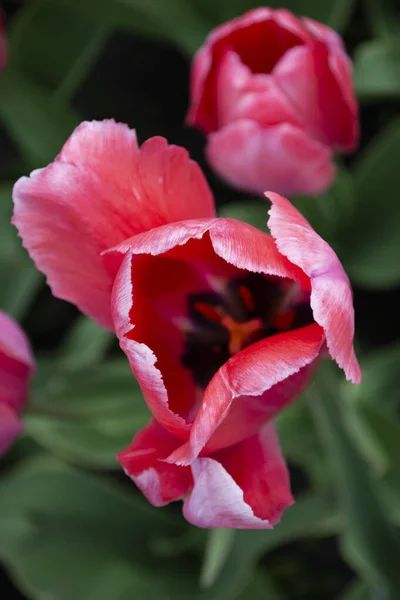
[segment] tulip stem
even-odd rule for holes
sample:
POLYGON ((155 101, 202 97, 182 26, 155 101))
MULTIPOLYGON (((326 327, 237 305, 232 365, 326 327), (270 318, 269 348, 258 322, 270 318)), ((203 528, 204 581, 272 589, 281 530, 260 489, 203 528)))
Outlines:
POLYGON ((223 568, 229 555, 235 538, 236 530, 232 529, 210 529, 206 544, 205 553, 199 580, 200 587, 204 589, 208 589, 214 584, 223 568))

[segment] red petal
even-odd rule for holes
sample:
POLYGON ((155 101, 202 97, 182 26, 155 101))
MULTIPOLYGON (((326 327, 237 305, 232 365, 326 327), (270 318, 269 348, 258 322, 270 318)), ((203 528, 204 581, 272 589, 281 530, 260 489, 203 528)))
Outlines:
MULTIPOLYGON (((18 413, 21 411, 27 400, 29 382, 35 368, 34 360, 27 337, 18 324, 7 315, 0 311, 0 407, 2 402, 18 413)), ((10 423, 16 418, 13 414, 9 415, 10 423)))
POLYGON ((274 10, 267 8, 257 8, 215 29, 206 40, 203 46, 196 55, 193 63, 191 77, 191 106, 187 118, 188 122, 195 125, 207 133, 215 130, 219 127, 218 118, 218 105, 216 95, 216 88, 221 73, 220 66, 220 61, 227 50, 233 49, 240 58, 241 62, 250 68, 253 73, 270 73, 278 60, 287 50, 295 45, 304 43, 310 36, 307 30, 299 20, 286 10, 274 10))
POLYGON ((188 221, 167 225, 136 236, 119 247, 116 252, 127 253, 117 276, 113 291, 113 313, 115 328, 121 347, 128 357, 132 369, 140 384, 147 403, 155 418, 167 429, 176 436, 188 439, 190 416, 199 399, 189 373, 181 363, 182 333, 176 332, 169 321, 172 314, 179 315, 179 301, 181 305, 181 313, 185 314, 184 306, 189 293, 208 290, 205 282, 208 277, 223 275, 228 278, 232 273, 233 266, 244 270, 278 276, 296 281, 304 288, 309 288, 309 281, 302 271, 293 265, 279 253, 271 236, 247 224, 231 219, 216 219, 200 221, 188 221), (169 287, 174 293, 174 307, 167 297, 169 287), (162 310, 169 313, 163 322, 156 315, 162 310), (164 263, 157 263, 156 255, 163 255, 164 263), (168 262, 178 258, 183 263, 168 262))
POLYGON ((137 433, 130 446, 118 455, 118 459, 125 472, 136 484, 153 506, 163 506, 172 501, 179 500, 185 495, 192 483, 191 469, 168 464, 162 461, 181 441, 173 436, 153 419, 149 425, 137 433))
POLYGON ((184 149, 168 145, 163 138, 152 138, 138 150, 135 132, 124 125, 109 121, 84 123, 76 129, 54 162, 47 167, 33 172, 30 178, 21 178, 14 187, 15 208, 13 221, 17 227, 24 243, 39 269, 45 273, 54 294, 77 304, 80 309, 94 318, 102 325, 112 328, 110 309, 110 294, 118 263, 105 265, 100 256, 101 252, 140 232, 162 224, 188 218, 213 216, 214 212, 211 193, 198 165, 191 161, 184 149))
MULTIPOLYGON (((288 392, 271 395, 272 407, 265 403, 268 397, 261 397, 264 393, 309 365, 318 357, 324 337, 322 329, 316 323, 296 330, 275 335, 251 345, 231 358, 216 374, 206 388, 202 402, 191 429, 189 441, 168 457, 168 462, 180 465, 190 465, 212 438, 218 427, 230 417, 230 410, 234 411, 235 416, 242 414, 242 418, 232 420, 232 429, 225 428, 223 437, 224 443, 234 443, 254 433, 255 425, 259 425, 281 409, 288 401, 288 396, 292 399, 302 391, 304 375, 308 376, 307 372, 303 372, 299 381, 299 388, 293 388, 293 382, 289 382, 288 392), (235 408, 236 403, 244 405, 235 408), (252 403, 248 397, 254 398, 252 403)), ((214 449, 211 440, 209 450, 214 449)), ((217 437, 215 444, 220 444, 217 437)))
POLYGON ((284 255, 294 264, 300 267, 311 279, 312 286, 311 299, 311 305, 316 322, 324 329, 329 352, 346 374, 346 378, 356 383, 361 382, 361 372, 353 349, 354 325, 354 313, 351 288, 348 279, 338 258, 332 249, 312 228, 306 220, 288 200, 272 192, 268 192, 267 197, 272 201, 272 207, 269 212, 270 216, 269 225, 279 250, 284 255))
POLYGON ((270 528, 278 522, 284 509, 294 503, 290 490, 288 472, 279 448, 279 444, 273 424, 267 424, 257 435, 216 454, 209 458, 199 458, 192 465, 194 484, 193 490, 185 501, 183 510, 185 518, 191 523, 200 527, 225 527, 249 529, 270 528))
POLYGON ((331 159, 332 153, 330 149, 310 137, 304 130, 289 124, 283 124, 265 127, 250 119, 242 119, 231 123, 209 136, 206 151, 208 161, 220 176, 232 185, 240 189, 262 195, 266 189, 275 189, 288 195, 301 194, 319 195, 330 186, 335 172, 331 159))
POLYGON ((295 114, 309 135, 324 144, 343 150, 353 150, 358 143, 358 111, 353 88, 350 60, 343 51, 335 47, 330 48, 324 43, 316 41, 306 46, 300 46, 293 48, 286 53, 277 64, 273 72, 276 82, 291 103, 295 114))

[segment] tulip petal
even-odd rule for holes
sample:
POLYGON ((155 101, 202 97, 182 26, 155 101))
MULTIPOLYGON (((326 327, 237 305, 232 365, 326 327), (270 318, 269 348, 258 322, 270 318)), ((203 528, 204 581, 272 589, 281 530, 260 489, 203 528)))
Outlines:
POLYGON ((275 11, 265 7, 259 7, 215 29, 206 40, 204 45, 195 56, 191 73, 191 105, 187 118, 188 123, 195 125, 206 133, 214 131, 220 126, 215 97, 215 90, 222 72, 222 66, 220 62, 226 51, 233 50, 240 58, 241 63, 249 68, 252 73, 267 73, 271 72, 276 62, 288 49, 309 39, 310 35, 307 29, 290 12, 283 9, 275 11))
POLYGON ((270 422, 257 435, 216 454, 211 458, 198 458, 192 465, 194 488, 184 502, 183 512, 186 519, 193 524, 200 527, 223 527, 247 529, 267 529, 273 527, 279 520, 284 509, 294 503, 290 490, 288 472, 279 447, 274 425, 270 422))
POLYGON ((345 151, 351 151, 356 147, 358 140, 358 129, 357 106, 354 94, 351 73, 351 64, 345 52, 335 47, 330 48, 322 42, 316 41, 306 46, 298 46, 289 50, 276 65, 273 72, 274 79, 292 105, 294 112, 308 134, 323 144, 345 151))
MULTIPOLYGON (((17 413, 22 409, 27 399, 28 388, 30 379, 33 373, 35 366, 34 360, 27 337, 18 324, 6 314, 0 311, 0 405, 4 403, 17 413)), ((8 415, 8 419, 11 424, 16 419, 15 415, 8 415)))
POLYGON ((216 87, 219 126, 222 127, 232 121, 243 119, 252 119, 264 127, 281 123, 299 124, 290 103, 271 75, 259 74, 254 75, 249 68, 242 63, 239 56, 233 51, 227 51, 221 60, 218 80, 216 87))
MULTIPOLYGON (((315 323, 302 328, 272 336, 249 346, 231 358, 220 368, 207 387, 201 404, 191 429, 189 440, 169 456, 167 460, 172 464, 185 465, 192 464, 220 426, 229 416, 229 410, 241 411, 234 408, 235 403, 244 403, 248 407, 249 429, 248 435, 253 433, 254 423, 264 420, 279 410, 279 394, 277 394, 278 402, 272 394, 274 404, 271 410, 264 402, 268 399, 263 394, 309 365, 319 356, 324 337, 322 328, 315 323), (248 396, 255 397, 253 404, 249 401, 248 396)), ((302 391, 295 389, 290 381, 291 399, 302 391)), ((232 429, 230 442, 234 444, 236 431, 232 429)), ((239 440, 244 436, 244 429, 238 429, 239 440)), ((286 394, 283 394, 284 403, 288 402, 286 394)), ((235 420, 236 427, 239 420, 235 420)), ((226 444, 226 431, 224 438, 226 444)))
POLYGON ((136 484, 153 506, 163 506, 172 501, 179 500, 185 495, 192 483, 192 477, 190 468, 181 468, 162 461, 181 441, 173 436, 153 419, 149 424, 137 434, 128 448, 118 454, 118 459, 125 472, 136 484))
POLYGON ((344 371, 347 379, 357 383, 361 382, 361 372, 353 349, 354 327, 354 310, 352 300, 352 293, 348 278, 340 262, 332 248, 315 232, 307 221, 288 200, 272 192, 267 192, 267 197, 271 200, 272 204, 270 211, 269 227, 279 250, 285 256, 294 264, 298 265, 311 279, 312 290, 311 295, 311 305, 315 320, 324 330, 328 349, 332 357, 344 371))
MULTIPOLYGON (((14 440, 23 430, 23 424, 13 409, 6 404, 0 402, 0 456, 6 452, 14 440)), ((2 377, 1 371, 0 373, 0 377, 2 377)))
POLYGON ((272 275, 296 281, 303 289, 309 289, 309 279, 302 271, 280 254, 271 236, 247 224, 231 219, 221 219, 189 221, 166 225, 138 235, 122 244, 111 252, 126 254, 114 284, 112 303, 115 329, 122 349, 127 355, 132 369, 140 384, 146 401, 155 418, 173 434, 186 440, 190 430, 188 416, 198 399, 198 392, 188 380, 189 372, 183 367, 181 356, 182 333, 174 332, 170 322, 158 327, 157 314, 151 304, 157 304, 164 311, 169 305, 165 295, 169 287, 179 295, 183 307, 190 293, 207 291, 204 281, 209 276, 224 274, 229 279, 233 268, 272 275), (163 262, 158 268, 152 266, 162 257, 163 262), (199 274, 196 281, 190 269, 199 274), (197 280, 199 289, 195 287, 197 280))
POLYGON ((55 161, 47 167, 33 172, 29 178, 23 177, 16 183, 13 194, 15 206, 13 222, 17 227, 24 244, 39 269, 45 273, 54 294, 72 302, 102 325, 111 329, 110 299, 111 290, 118 263, 105 265, 100 253, 139 232, 167 223, 189 218, 214 216, 212 195, 198 165, 190 160, 184 149, 168 145, 163 138, 151 138, 138 149, 135 132, 127 126, 110 121, 83 123, 74 132, 55 161))
POLYGON ((238 188, 261 195, 266 189, 275 189, 288 195, 301 194, 309 194, 318 195, 327 189, 332 181, 335 169, 331 162, 332 153, 330 149, 309 137, 304 131, 290 124, 283 124, 264 128, 250 119, 242 119, 226 126, 209 136, 206 151, 207 158, 210 164, 222 178, 238 188))

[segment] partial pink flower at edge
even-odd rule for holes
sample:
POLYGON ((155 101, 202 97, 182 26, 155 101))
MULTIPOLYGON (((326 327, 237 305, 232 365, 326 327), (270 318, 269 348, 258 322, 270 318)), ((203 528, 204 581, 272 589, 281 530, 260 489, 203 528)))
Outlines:
POLYGON ((20 419, 20 415, 28 398, 29 383, 35 368, 35 364, 28 340, 22 329, 11 317, 0 311, 0 456, 5 452, 19 433, 24 429, 20 419))

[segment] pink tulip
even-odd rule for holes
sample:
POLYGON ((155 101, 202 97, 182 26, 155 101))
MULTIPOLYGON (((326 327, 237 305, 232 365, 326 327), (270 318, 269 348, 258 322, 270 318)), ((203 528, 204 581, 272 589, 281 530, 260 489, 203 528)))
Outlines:
POLYGON ((273 418, 307 386, 321 356, 330 353, 351 381, 360 382, 360 370, 353 350, 354 316, 350 284, 336 255, 286 199, 270 192, 270 235, 240 221, 215 217, 213 198, 202 173, 182 148, 170 146, 161 138, 152 138, 138 148, 135 132, 123 125, 108 121, 81 124, 53 163, 16 183, 14 190, 14 221, 29 253, 46 276, 55 294, 74 303, 100 323, 115 330, 154 418, 119 456, 120 463, 153 505, 160 506, 182 498, 186 520, 201 527, 272 528, 285 508, 292 503, 288 474, 274 429, 273 418))
POLYGON ((34 361, 29 343, 23 331, 18 324, 2 311, 0 311, 0 456, 7 450, 17 435, 21 433, 23 426, 19 418, 27 400, 29 382, 34 369, 34 361))
POLYGON ((285 9, 258 8, 215 29, 208 37, 194 58, 191 76, 191 103, 187 121, 200 129, 208 136, 206 153, 210 164, 222 178, 236 187, 259 195, 269 188, 283 194, 320 194, 331 185, 335 172, 332 160, 333 150, 348 152, 356 148, 358 140, 358 110, 353 88, 351 62, 345 51, 341 38, 330 28, 307 18, 297 18, 285 9))

